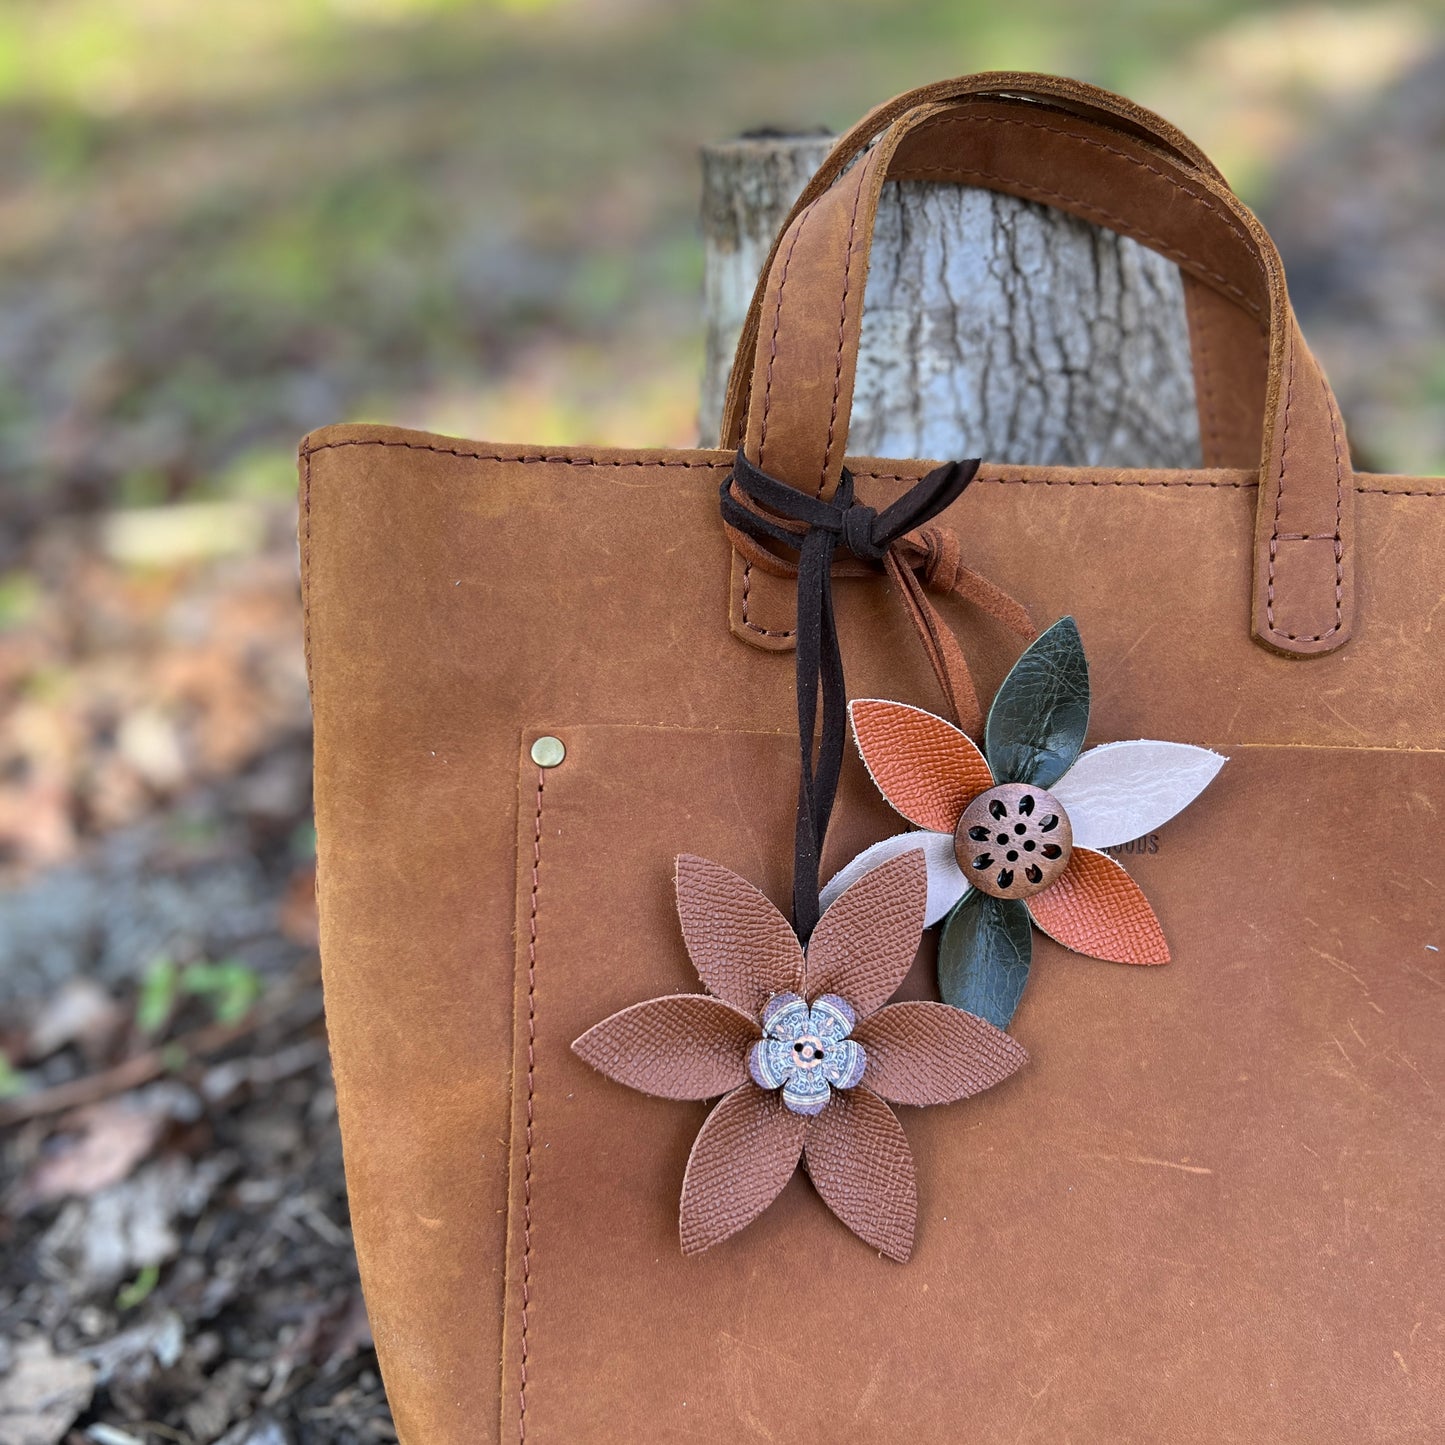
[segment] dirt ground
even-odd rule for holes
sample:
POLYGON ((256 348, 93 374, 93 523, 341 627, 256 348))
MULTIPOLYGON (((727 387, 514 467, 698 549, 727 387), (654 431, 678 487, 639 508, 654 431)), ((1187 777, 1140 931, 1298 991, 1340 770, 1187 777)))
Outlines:
POLYGON ((0 1119, 0 1438, 7 1445, 152 1442, 366 1442, 395 1439, 370 1344, 351 1245, 316 961, 308 729, 289 518, 283 509, 259 518, 248 554, 141 569, 110 556, 92 524, 56 523, 42 538, 31 575, 38 593, 4 648, 12 701, 0 722, 0 854, 12 885, 0 898, 0 1119))

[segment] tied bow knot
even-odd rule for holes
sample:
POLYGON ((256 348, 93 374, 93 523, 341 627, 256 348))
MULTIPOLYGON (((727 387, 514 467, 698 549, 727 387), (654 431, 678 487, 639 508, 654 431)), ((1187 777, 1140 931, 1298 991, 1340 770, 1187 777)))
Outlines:
POLYGON ((795 842, 793 890, 794 928, 805 943, 819 918, 820 859, 841 771, 846 729, 846 689, 832 600, 833 557, 840 544, 869 570, 881 563, 899 586, 954 712, 977 705, 965 664, 957 642, 933 610, 906 554, 926 569, 958 571, 961 567, 945 539, 929 539, 924 525, 961 495, 978 471, 978 460, 951 462, 932 471, 882 511, 856 501, 852 474, 845 468, 832 499, 811 496, 762 472, 739 450, 733 470, 720 489, 720 509, 730 537, 759 565, 797 577, 796 681, 801 766, 795 842), (798 554, 796 564, 785 563, 765 546, 770 541, 798 554), (822 702, 821 730, 817 724, 820 693, 822 702))
POLYGON ((863 561, 881 563, 888 550, 888 543, 879 543, 874 535, 878 517, 876 509, 855 500, 842 510, 842 540, 852 554, 863 561))
POLYGON ((831 551, 840 543, 862 563, 881 564, 894 544, 905 540, 920 557, 935 549, 947 549, 945 529, 925 528, 925 524, 959 497, 978 471, 979 460, 950 462, 932 471, 896 501, 880 511, 856 499, 854 477, 845 467, 832 499, 811 496, 762 472, 739 451, 734 468, 720 489, 721 511, 729 530, 761 542, 767 538, 801 554, 809 539, 816 536, 831 551), (937 533, 932 541, 924 533, 937 533))

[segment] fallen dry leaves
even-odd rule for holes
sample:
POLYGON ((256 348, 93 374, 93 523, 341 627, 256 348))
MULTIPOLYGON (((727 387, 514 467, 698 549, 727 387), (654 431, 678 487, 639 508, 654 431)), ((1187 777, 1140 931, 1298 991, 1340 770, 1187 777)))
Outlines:
POLYGON ((283 507, 257 513, 266 522, 267 549, 245 557, 130 564, 93 551, 90 524, 58 524, 37 543, 7 626, 0 630, 0 870, 14 878, 70 857, 89 836, 124 825, 201 781, 234 772, 262 753, 275 736, 304 727, 308 716, 301 648, 297 574, 289 511, 283 507))

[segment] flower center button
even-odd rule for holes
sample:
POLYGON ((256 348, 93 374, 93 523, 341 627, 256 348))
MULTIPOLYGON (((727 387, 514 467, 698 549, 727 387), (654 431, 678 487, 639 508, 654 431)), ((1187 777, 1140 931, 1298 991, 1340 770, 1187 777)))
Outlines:
POLYGON ((1044 789, 1016 783, 997 786, 982 793, 964 810, 956 829, 954 843, 958 864, 968 882, 984 894, 1003 899, 1025 899, 1041 892, 1058 879, 1067 866, 1072 848, 1072 829, 1067 814, 1056 798, 1044 789))

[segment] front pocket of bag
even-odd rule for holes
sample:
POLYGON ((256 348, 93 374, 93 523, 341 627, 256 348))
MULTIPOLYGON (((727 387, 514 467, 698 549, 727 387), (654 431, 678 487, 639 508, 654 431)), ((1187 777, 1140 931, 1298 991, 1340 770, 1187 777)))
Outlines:
MULTIPOLYGON (((593 1072, 570 1052, 570 1041, 614 1010, 665 993, 699 990, 673 912, 673 857, 694 851, 733 869, 786 902, 797 756, 790 734, 656 727, 556 727, 567 753, 559 767, 539 768, 523 746, 519 793, 515 1044, 501 1438, 551 1442, 739 1441, 841 1433, 861 1445, 925 1434, 936 1440, 1349 1440, 1438 1422, 1392 1353, 1428 1368, 1445 1272, 1433 1203, 1445 1115, 1445 1001, 1431 899, 1442 864, 1436 829, 1445 808, 1445 754, 1220 746, 1233 759, 1202 798, 1158 835, 1119 855, 1155 905, 1175 954, 1166 968, 1133 968, 1076 957, 1036 934, 1034 972, 1012 1030, 1034 1057, 1013 1081, 961 1105, 900 1112, 917 1163, 920 1200, 916 1253, 906 1267, 879 1258, 837 1224, 800 1174, 755 1225, 701 1257, 683 1258, 676 1228, 683 1167, 707 1107, 641 1096, 593 1072)), ((836 830, 851 847, 897 827, 852 769, 836 830)), ((927 991, 925 957, 907 991, 927 991)))

